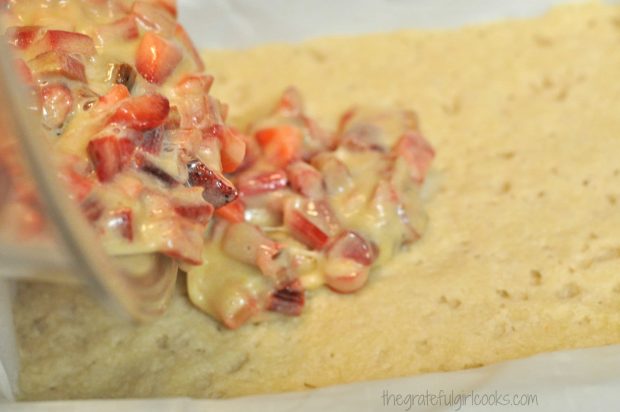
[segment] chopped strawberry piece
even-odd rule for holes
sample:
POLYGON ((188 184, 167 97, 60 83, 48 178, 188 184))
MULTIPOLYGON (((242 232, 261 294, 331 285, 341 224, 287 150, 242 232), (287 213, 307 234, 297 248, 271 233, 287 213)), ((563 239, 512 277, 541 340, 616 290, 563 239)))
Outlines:
POLYGON ((321 250, 329 243, 329 237, 328 233, 315 224, 306 214, 296 209, 289 210, 285 209, 284 218, 284 223, 288 228, 292 236, 297 240, 314 250, 321 250))
POLYGON ((302 161, 297 161, 289 165, 286 170, 292 188, 297 192, 311 199, 319 199, 325 196, 325 194, 323 178, 320 172, 309 164, 302 161))
POLYGON ((10 45, 22 50, 28 48, 39 36, 43 29, 39 26, 23 26, 21 27, 10 27, 6 30, 5 37, 10 45))
POLYGON ((182 53, 176 46, 162 37, 152 32, 148 32, 144 36, 139 44, 136 56, 136 69, 149 83, 162 84, 170 74, 171 74, 182 59, 182 53))
POLYGON ((235 171, 240 166, 244 159, 246 151, 246 146, 245 141, 241 135, 228 126, 226 129, 221 135, 221 148, 220 155, 223 173, 229 173, 235 171))
POLYGON ((333 242, 329 247, 327 254, 328 257, 338 257, 351 259, 365 266, 370 266, 374 261, 378 252, 376 246, 375 247, 358 233, 351 231, 346 231, 333 241, 333 242))
POLYGON ((300 281, 297 279, 277 290, 272 293, 267 304, 267 310, 272 311, 291 316, 298 316, 301 314, 305 301, 305 296, 303 287, 300 281))
POLYGON ((97 32, 98 36, 104 43, 109 40, 129 40, 136 39, 139 34, 138 27, 136 23, 135 16, 129 15, 125 17, 108 24, 105 24, 98 27, 97 32))
POLYGON ((161 126, 156 128, 149 130, 141 134, 137 140, 138 146, 145 152, 151 154, 156 155, 160 153, 162 148, 164 137, 164 131, 161 126))
POLYGON ((174 33, 176 26, 176 21, 173 15, 171 15, 167 8, 163 6, 160 2, 150 1, 136 1, 133 5, 132 12, 147 29, 156 31, 166 36, 170 36, 174 33))
POLYGON ((110 123, 123 123, 136 130, 143 131, 155 128, 163 124, 167 117, 170 109, 169 102, 164 96, 157 94, 147 94, 149 95, 134 96, 124 100, 117 109, 110 119, 110 123))
POLYGON ((129 97, 130 95, 129 91, 128 91, 127 87, 121 84, 115 84, 109 89, 107 93, 99 98, 100 104, 106 106, 111 106, 129 97))
POLYGON ((188 164, 189 177, 188 182, 190 186, 200 186, 204 188, 203 194, 203 198, 210 203, 217 209, 233 201, 238 195, 237 189, 222 175, 210 169, 202 162, 195 160, 188 164))
POLYGON ((23 59, 18 58, 14 60, 14 66, 17 74, 20 79, 27 85, 33 85, 33 77, 32 73, 29 68, 26 64, 23 59))
POLYGON ((87 82, 84 65, 77 59, 64 52, 56 50, 53 50, 39 55, 28 62, 29 65, 33 72, 39 75, 60 75, 72 80, 87 82))
POLYGON ((197 71, 203 71, 205 68, 204 63, 199 53, 190 37, 184 28, 181 24, 176 24, 175 34, 176 36, 186 49, 189 53, 193 60, 195 64, 197 71))
POLYGON ((174 207, 175 212, 180 215, 184 217, 192 220, 198 223, 205 225, 210 221, 214 211, 214 207, 209 202, 204 204, 196 205, 178 205, 174 207))
POLYGON ((286 187, 288 183, 287 175, 282 169, 258 174, 252 172, 241 175, 237 181, 237 186, 241 195, 248 196, 255 195, 278 190, 286 187))
POLYGON ((112 228, 118 231, 122 237, 126 238, 127 240, 132 241, 134 236, 133 231, 133 215, 131 209, 121 209, 111 213, 111 215, 107 223, 108 228, 112 228))
POLYGON ((98 179, 102 182, 110 181, 128 162, 133 151, 133 144, 127 139, 118 139, 113 136, 108 136, 99 138, 90 141, 87 147, 87 152, 90 159, 94 166, 98 179))
POLYGON ((244 213, 245 215, 245 206, 243 202, 239 197, 231 202, 215 210, 215 214, 219 217, 228 221, 232 223, 237 223, 245 221, 244 213))
POLYGON ((41 88, 40 93, 40 102, 43 118, 43 124, 48 128, 53 129, 61 127, 72 110, 73 106, 73 97, 71 91, 66 85, 57 83, 55 84, 49 84, 41 88))
POLYGON ((423 182, 429 169, 435 154, 434 150, 428 141, 419 133, 411 132, 402 136, 394 146, 392 150, 394 155, 403 157, 409 165, 412 178, 419 183, 423 182))
POLYGON ((302 145, 303 137, 299 129, 289 125, 281 125, 258 130, 255 134, 255 138, 263 150, 264 155, 267 161, 277 166, 282 167, 299 157, 299 153, 302 145))
POLYGON ((93 56, 97 53, 95 47, 93 40, 88 36, 80 33, 58 30, 48 30, 43 36, 43 37, 31 46, 32 53, 36 56, 53 50, 73 54, 83 55, 88 57, 93 56))

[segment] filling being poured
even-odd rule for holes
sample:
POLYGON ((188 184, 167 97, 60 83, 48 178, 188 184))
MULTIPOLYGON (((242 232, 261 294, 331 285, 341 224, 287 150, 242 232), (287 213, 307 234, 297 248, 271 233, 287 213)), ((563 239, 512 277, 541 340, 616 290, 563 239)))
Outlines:
MULTIPOLYGON (((62 2, 13 0, 3 5, 2 18, 8 28, 4 37, 15 53, 15 67, 38 103, 36 108, 52 152, 50 160, 96 230, 107 253, 118 256, 159 252, 178 260, 186 273, 190 299, 197 307, 232 329, 268 311, 297 316, 302 312, 306 290, 326 286, 339 293, 352 293, 365 286, 371 270, 392 258, 404 246, 417 241, 424 231, 426 220, 419 193, 435 153, 419 131, 416 115, 408 110, 358 107, 344 113, 337 130, 327 131, 305 113, 300 95, 292 88, 286 91, 270 117, 257 121, 245 135, 226 124, 227 106, 208 94, 214 78, 204 73, 204 65, 183 27, 177 23, 175 1, 72 0, 62 2)), ((31 236, 43 231, 45 222, 38 214, 36 188, 23 184, 10 198, 0 217, 20 236, 31 236)), ((20 165, 12 159, 10 148, 1 146, 0 161, 15 181, 20 174, 20 165)))

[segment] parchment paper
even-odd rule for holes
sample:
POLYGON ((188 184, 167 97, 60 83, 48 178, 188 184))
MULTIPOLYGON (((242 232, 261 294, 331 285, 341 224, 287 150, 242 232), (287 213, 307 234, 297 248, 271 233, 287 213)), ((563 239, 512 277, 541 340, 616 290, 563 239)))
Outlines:
MULTIPOLYGON (((105 400, 22 403, 11 402, 17 386, 18 361, 10 306, 11 284, 0 281, 0 411, 150 411, 249 411, 258 410, 281 411, 375 411, 380 410, 393 411, 542 410, 556 411, 617 410, 620 404, 620 345, 543 354, 520 360, 501 363, 478 369, 447 373, 434 373, 414 377, 337 386, 305 392, 221 400, 164 399, 142 400, 105 400), (497 402, 498 396, 529 396, 529 406, 489 405, 494 394, 497 402), (474 394, 481 403, 486 395, 487 405, 472 406, 474 394)), ((323 35, 347 35, 407 28, 444 28, 505 18, 536 16, 562 0, 524 0, 509 2, 488 0, 180 0, 180 17, 200 48, 244 48, 267 42, 292 42, 323 35)))

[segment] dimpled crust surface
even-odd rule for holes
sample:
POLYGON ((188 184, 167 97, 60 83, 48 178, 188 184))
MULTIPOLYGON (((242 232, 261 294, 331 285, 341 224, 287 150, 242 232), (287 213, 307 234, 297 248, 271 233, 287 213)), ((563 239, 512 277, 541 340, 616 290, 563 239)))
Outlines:
POLYGON ((272 45, 244 51, 208 51, 204 55, 208 70, 217 79, 212 93, 231 105, 231 121, 241 127, 269 110, 286 85, 297 85, 307 100, 308 111, 329 125, 337 121, 337 116, 355 102, 392 105, 414 109, 421 118, 422 130, 437 150, 427 207, 431 220, 426 234, 412 249, 373 275, 368 286, 355 295, 341 296, 325 290, 310 293, 304 316, 245 326, 235 331, 224 330, 189 304, 185 296, 177 296, 166 316, 152 324, 133 327, 102 310, 81 290, 40 285, 21 285, 14 303, 22 366, 22 399, 171 396, 226 397, 257 393, 298 390, 346 382, 470 368, 552 350, 620 343, 620 81, 620 8, 591 4, 561 7, 538 19, 506 22, 451 31, 405 32, 348 38, 321 39, 298 45, 272 45))

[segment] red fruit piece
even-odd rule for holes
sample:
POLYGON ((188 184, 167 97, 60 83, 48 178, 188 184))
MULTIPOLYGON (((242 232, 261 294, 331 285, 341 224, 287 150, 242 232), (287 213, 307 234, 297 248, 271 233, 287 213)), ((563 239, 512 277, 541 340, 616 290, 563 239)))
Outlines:
POLYGON ((171 74, 182 59, 182 53, 175 45, 156 34, 148 31, 143 37, 138 47, 136 58, 136 69, 149 83, 162 84, 170 74, 171 74))
POLYGON ((377 254, 376 247, 375 247, 358 233, 351 231, 346 231, 333 241, 327 253, 328 258, 344 258, 351 259, 365 266, 370 266, 374 261, 377 254))
POLYGON ((267 310, 276 312, 291 316, 297 316, 301 314, 305 301, 305 296, 303 287, 298 279, 297 279, 279 289, 273 292, 270 297, 267 304, 267 310))
POLYGON ((325 196, 325 194, 323 178, 320 172, 309 164, 302 161, 297 161, 289 165, 286 170, 291 186, 295 191, 311 199, 319 199, 325 196))
POLYGON ((208 94, 210 90, 214 80, 213 76, 209 75, 201 74, 190 74, 182 77, 177 84, 175 88, 175 91, 180 94, 194 94, 199 93, 208 94))
POLYGON ((173 15, 158 1, 136 1, 133 5, 132 12, 147 29, 156 31, 166 36, 170 36, 174 33, 176 26, 176 21, 173 15))
POLYGON ((112 212, 110 217, 107 223, 107 227, 117 230, 121 236, 125 238, 130 241, 132 241, 134 236, 133 227, 133 217, 131 209, 120 209, 112 212))
POLYGON ((21 27, 9 27, 5 33, 5 37, 8 43, 13 46, 19 49, 25 49, 29 47, 39 36, 43 29, 39 26, 23 26, 21 27))
POLYGON ((298 90, 293 87, 288 87, 284 92, 281 98, 276 107, 275 112, 284 114, 289 115, 300 115, 304 109, 303 104, 303 100, 298 90))
POLYGON ((186 49, 189 53, 195 64, 196 71, 203 71, 205 68, 204 63, 199 53, 190 37, 182 25, 178 24, 176 25, 175 34, 176 36, 186 49))
POLYGON ((217 209, 233 201, 238 195, 237 189, 222 175, 210 169, 202 162, 195 160, 188 164, 189 177, 188 182, 190 186, 199 186, 203 187, 203 198, 217 209))
POLYGON ((98 27, 97 34, 100 40, 104 42, 111 40, 130 40, 138 38, 139 33, 135 18, 132 14, 108 24, 105 24, 98 27))
POLYGON ((111 106, 121 101, 130 96, 130 94, 126 86, 119 84, 115 84, 109 89, 107 93, 99 98, 100 104, 104 106, 111 106))
POLYGON ((48 30, 39 41, 32 44, 31 49, 34 56, 54 50, 72 54, 77 54, 89 57, 97 54, 93 40, 88 36, 80 33, 58 30, 48 30))
POLYGON ((43 123, 47 128, 54 129, 62 126, 73 107, 73 97, 70 89, 65 84, 50 84, 41 88, 40 93, 40 102, 43 119, 43 123))
POLYGON ((215 210, 215 214, 219 217, 228 221, 232 223, 239 223, 245 220, 244 216, 245 212, 245 206, 243 202, 239 197, 231 202, 215 210))
POLYGON ((206 225, 210 220, 212 216, 214 211, 214 207, 208 203, 197 205, 178 205, 174 207, 175 212, 180 215, 201 224, 206 225))
POLYGON ((255 195, 278 190, 286 187, 288 182, 287 175, 283 170, 277 170, 258 174, 254 173, 246 173, 238 177, 237 182, 237 187, 240 193, 240 194, 248 196, 255 195))
POLYGON ((94 222, 98 220, 102 215, 104 211, 104 207, 98 200, 90 198, 85 200, 81 205, 81 208, 84 215, 90 222, 94 222))
POLYGON ((420 133, 410 132, 403 135, 393 147, 392 152, 395 156, 401 156, 407 163, 410 167, 411 177, 419 183, 423 182, 429 169, 435 154, 434 150, 430 144, 420 133))
POLYGON ((84 66, 79 60, 62 51, 54 50, 39 55, 27 63, 34 73, 41 75, 60 75, 72 80, 87 82, 84 66))
POLYGON ((94 166, 98 178, 102 183, 110 180, 128 163, 135 148, 129 139, 118 139, 113 136, 108 136, 99 138, 90 141, 87 147, 87 153, 94 166))
POLYGON ((170 108, 168 99, 161 95, 157 94, 147 94, 149 95, 134 96, 123 101, 109 120, 110 123, 123 123, 132 128, 140 131, 144 131, 155 128, 163 124, 169 114, 170 108))
POLYGON ((368 279, 370 270, 368 266, 363 265, 351 259, 335 258, 329 258, 324 266, 325 274, 325 280, 328 286, 333 290, 339 293, 352 293, 362 288, 366 283, 368 279))
POLYGON ((262 147, 264 155, 267 161, 275 166, 281 167, 285 166, 299 156, 299 153, 302 146, 303 136, 298 128, 288 125, 281 125, 258 130, 254 135, 259 145, 262 147))
POLYGON ((229 173, 235 171, 240 166, 244 159, 246 151, 246 143, 242 136, 230 127, 226 127, 220 138, 221 144, 220 156, 222 165, 222 169, 224 173, 229 173))
POLYGON ((292 236, 297 240, 312 249, 317 250, 323 249, 328 243, 330 239, 326 222, 317 222, 323 218, 318 210, 317 204, 311 201, 300 201, 286 203, 284 209, 284 224, 289 230, 292 236))

